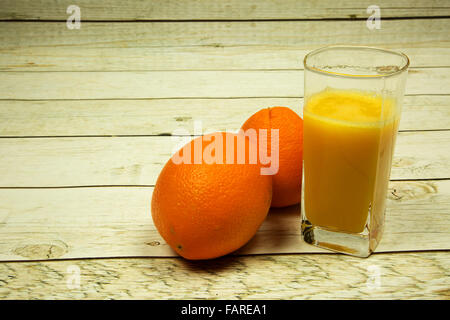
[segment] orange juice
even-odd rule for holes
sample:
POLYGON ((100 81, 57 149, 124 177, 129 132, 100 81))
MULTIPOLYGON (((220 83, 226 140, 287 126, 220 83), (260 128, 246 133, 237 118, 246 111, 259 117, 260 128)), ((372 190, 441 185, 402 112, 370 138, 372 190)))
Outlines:
POLYGON ((313 225, 332 231, 351 233, 362 233, 366 227, 374 232, 373 236, 378 240, 384 217, 384 206, 388 184, 392 157, 399 120, 400 113, 393 99, 373 93, 353 90, 343 90, 327 89, 309 97, 304 108, 304 208, 307 220, 313 225))

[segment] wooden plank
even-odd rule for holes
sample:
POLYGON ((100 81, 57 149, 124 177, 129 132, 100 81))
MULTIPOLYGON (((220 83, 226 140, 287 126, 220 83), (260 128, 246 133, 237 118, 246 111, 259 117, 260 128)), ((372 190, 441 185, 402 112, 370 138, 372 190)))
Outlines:
MULTIPOLYGON (((143 135, 161 135, 174 133, 177 128, 184 128, 188 134, 193 134, 194 121, 200 121, 210 131, 236 131, 248 117, 260 109, 278 105, 290 107, 300 114, 303 103, 303 98, 243 98, 241 99, 205 99, 121 100, 74 100, 22 101, 6 100, 0 101, 0 137, 62 136, 143 135)), ((400 130, 438 130, 450 128, 450 96, 427 96, 405 96, 400 126, 400 130)))
POLYGON ((442 299, 450 300, 450 252, 423 252, 416 253, 375 254, 367 259, 331 254, 230 257, 194 263, 174 258, 150 259, 137 258, 129 259, 93 259, 83 260, 0 263, 0 299, 442 299), (80 288, 68 287, 68 283, 72 284, 74 270, 80 270, 80 288))
POLYGON ((435 132, 431 131, 429 132, 403 132, 398 135, 392 166, 391 179, 405 179, 404 177, 410 176, 410 179, 431 179, 435 177, 447 178, 450 177, 450 168, 448 165, 450 162, 450 131, 439 131, 435 132), (430 140, 434 141, 432 144, 430 140))
MULTIPOLYGON (((143 71, 172 70, 274 70, 303 69, 303 58, 309 52, 321 46, 304 44, 284 46, 279 45, 225 46, 218 44, 195 46, 144 48, 89 48, 77 46, 70 46, 28 47, 25 42, 22 47, 4 49, 0 50, 0 71, 122 71, 139 70, 143 71)), ((412 67, 450 67, 450 49, 446 41, 440 42, 427 42, 430 47, 420 47, 423 43, 395 44, 380 44, 380 46, 403 52, 410 58, 412 67)), ((371 45, 370 42, 359 43, 355 41, 355 44, 364 44, 371 45)))
MULTIPOLYGON (((361 0, 317 1, 299 0, 254 0, 244 1, 234 0, 222 1, 218 0, 208 1, 189 0, 179 1, 174 0, 132 1, 109 0, 106 5, 108 10, 88 0, 79 0, 75 3, 80 7, 83 21, 96 20, 121 21, 138 20, 202 20, 283 19, 295 19, 366 18, 370 15, 365 10, 372 2, 361 0)), ((67 19, 66 8, 74 3, 69 0, 61 0, 56 3, 50 0, 2 0, 0 7, 0 20, 55 20, 59 21, 67 19)), ((378 0, 377 4, 381 9, 382 17, 406 17, 445 16, 450 14, 450 8, 446 0, 429 1, 421 0, 412 2, 405 0, 378 0)))
MULTIPOLYGON (((299 97, 303 95, 303 71, 158 71, 151 72, 6 72, 0 73, 0 99, 28 99, 32 100, 41 99, 138 99, 161 98, 183 98, 274 97, 299 97)), ((450 77, 448 77, 448 68, 426 68, 410 70, 406 88, 406 94, 450 94, 450 77)))
POLYGON ((326 45, 343 44, 379 46, 403 51, 411 57, 411 67, 450 66, 450 51, 449 40, 450 19, 415 19, 411 20, 387 20, 382 22, 382 28, 378 30, 368 30, 365 21, 281 21, 259 22, 137 23, 84 23, 80 30, 68 30, 65 23, 21 22, 0 22, 0 70, 9 71, 77 71, 178 70, 303 69, 302 61, 305 54, 313 49, 326 45))
POLYGON ((430 43, 441 43, 441 47, 448 47, 449 35, 447 31, 450 24, 449 19, 421 19, 387 20, 382 22, 382 28, 374 31, 367 28, 365 21, 297 21, 229 22, 200 22, 196 23, 186 22, 140 23, 85 22, 79 30, 68 29, 65 22, 0 22, 1 49, 9 49, 23 47, 53 47, 64 46, 90 48, 146 48, 208 46, 224 47, 231 46, 273 46, 286 47, 298 45, 304 49, 323 45, 341 43, 351 44, 394 45, 407 45, 412 43, 419 47, 432 47, 430 43))
MULTIPOLYGON (((70 258, 155 256, 176 256, 160 236, 153 224, 150 212, 150 203, 153 187, 97 187, 91 188, 24 189, 0 189, 0 260, 32 260, 70 258)), ((450 227, 449 211, 450 203, 450 179, 436 181, 400 181, 391 183, 388 196, 385 232, 377 252, 436 250, 449 249, 450 237, 448 231, 450 227)), ((299 206, 295 206, 282 209, 273 209, 253 239, 236 254, 293 253, 322 253, 327 251, 306 244, 301 240, 299 206)))
MULTIPOLYGON (((190 136, 178 137, 174 136, 170 137, 162 136, 160 137, 94 137, 72 138, 24 138, 0 139, 0 187, 49 187, 72 186, 122 185, 154 185, 161 169, 175 151, 192 139, 190 136)), ((391 178, 400 180, 419 179, 435 179, 450 178, 450 168, 448 164, 450 160, 450 131, 428 131, 426 132, 403 132, 399 134, 393 162, 391 178)))
POLYGON ((445 96, 405 96, 404 99, 401 119, 400 130, 425 130, 446 129, 450 129, 450 110, 446 104, 450 104, 450 99, 445 96), (441 117, 441 121, 437 119, 441 117))

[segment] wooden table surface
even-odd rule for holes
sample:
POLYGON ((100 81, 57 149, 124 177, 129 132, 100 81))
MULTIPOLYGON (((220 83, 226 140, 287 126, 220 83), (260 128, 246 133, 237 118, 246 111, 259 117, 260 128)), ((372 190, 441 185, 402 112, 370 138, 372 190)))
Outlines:
POLYGON ((358 0, 310 1, 279 0, 179 1, 170 0, 138 1, 75 1, 81 10, 81 29, 69 29, 66 24, 68 6, 74 3, 70 0, 1 0, 0 10, 0 298, 119 299, 225 298, 230 299, 391 298, 450 299, 450 18, 450 2, 446 0, 380 0, 375 2, 358 0), (254 239, 234 255, 210 261, 192 262, 176 257, 154 228, 150 213, 150 200, 157 175, 178 144, 189 141, 201 122, 204 131, 235 130, 254 112, 267 106, 285 105, 300 113, 303 101, 303 56, 312 49, 331 44, 369 45, 402 50, 411 60, 399 136, 394 157, 386 216, 386 231, 377 252, 367 259, 335 254, 307 245, 301 241, 298 206, 272 211, 254 239), (372 4, 381 6, 381 28, 372 30, 366 27, 367 7, 372 4))

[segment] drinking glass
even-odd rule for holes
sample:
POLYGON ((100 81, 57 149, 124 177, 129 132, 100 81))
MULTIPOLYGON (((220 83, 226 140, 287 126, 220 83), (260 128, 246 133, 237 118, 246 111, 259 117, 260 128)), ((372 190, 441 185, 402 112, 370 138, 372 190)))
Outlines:
POLYGON ((380 242, 384 226, 385 204, 395 143, 400 117, 409 60, 405 54, 379 48, 348 46, 332 46, 316 50, 305 56, 304 63, 305 71, 303 121, 303 147, 302 222, 301 226, 303 239, 308 243, 335 251, 361 257, 367 257, 372 253, 380 242))

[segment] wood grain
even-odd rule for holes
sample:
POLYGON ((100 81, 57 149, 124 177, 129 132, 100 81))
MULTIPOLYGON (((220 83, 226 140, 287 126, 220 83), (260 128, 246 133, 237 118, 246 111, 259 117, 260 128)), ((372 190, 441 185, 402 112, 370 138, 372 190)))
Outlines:
POLYGON ((155 0, 150 2, 109 0, 108 7, 85 0, 76 1, 82 11, 82 29, 70 31, 66 26, 68 0, 2 0, 0 6, 0 90, 0 260, 21 261, 0 263, 0 299, 147 298, 301 299, 316 298, 337 298, 450 299, 450 256, 449 251, 450 235, 449 107, 450 27, 450 7, 448 1, 379 0, 377 4, 382 8, 382 29, 370 31, 366 26, 368 2, 363 0, 311 1, 278 0, 240 1, 155 0), (265 106, 283 103, 299 110, 303 93, 302 59, 309 50, 339 42, 343 44, 380 46, 404 51, 412 60, 401 128, 398 140, 392 175, 388 197, 385 234, 376 254, 366 260, 329 253, 301 242, 298 207, 273 210, 251 242, 232 256, 205 262, 189 262, 179 258, 131 258, 175 255, 155 230, 150 214, 150 200, 157 175, 173 151, 177 137, 164 137, 183 127, 185 136, 191 134, 195 120, 202 120, 207 131, 236 129, 248 115, 265 106), (70 265, 81 269, 81 287, 73 290, 67 287, 70 265), (381 287, 370 288, 372 267, 381 271, 381 287), (95 258, 78 260, 58 260, 72 258, 95 258), (424 250, 431 252, 395 253, 424 250), (288 253, 268 256, 263 253, 288 253), (418 132, 413 130, 445 130, 418 132))
MULTIPOLYGON (((161 98, 196 98, 203 97, 213 98, 246 97, 301 97, 303 93, 303 71, 158 71, 151 72, 26 72, 6 72, 0 73, 0 98, 5 99, 29 99, 33 100, 42 99, 138 99, 161 98)), ((426 68, 410 70, 406 88, 406 94, 450 94, 450 77, 448 77, 449 68, 426 68)))
MULTIPOLYGON (((263 108, 280 105, 289 107, 300 114, 303 103, 303 98, 241 98, 237 99, 170 99, 138 100, 74 100, 26 101, 0 100, 0 137, 65 136, 99 136, 154 135, 175 134, 177 129, 183 128, 186 134, 194 134, 194 121, 201 121, 207 131, 236 131, 249 116, 263 108)), ((450 128, 450 101, 449 96, 426 96, 405 96, 400 127, 400 131, 407 130, 440 130, 450 128)))
MULTIPOLYGON (((29 47, 25 45, 0 50, 0 71, 137 71, 183 70, 187 71, 200 70, 276 70, 303 69, 303 58, 309 52, 321 46, 320 44, 308 45, 311 41, 307 40, 303 43, 282 46, 281 44, 241 45, 233 45, 225 46, 219 43, 214 43, 196 46, 194 38, 193 44, 179 47, 129 47, 99 48, 83 47, 79 45, 62 44, 53 46, 37 47, 29 47)), ((385 43, 374 44, 370 41, 350 41, 355 45, 374 45, 403 52, 410 58, 412 67, 450 67, 448 39, 436 42, 423 40, 430 47, 424 47, 423 42, 405 44, 385 43)), ((331 41, 325 41, 324 45, 332 45, 331 41)), ((343 42, 339 44, 349 44, 343 42)))
MULTIPOLYGON (((343 0, 336 1, 328 0, 324 1, 292 0, 251 0, 247 1, 231 0, 226 1, 214 0, 205 1, 191 0, 178 1, 174 0, 132 1, 109 0, 107 5, 108 10, 88 0, 79 0, 75 3, 80 7, 83 21, 96 20, 121 21, 137 20, 141 21, 164 20, 204 20, 293 19, 367 18, 369 14, 365 10, 370 5, 367 1, 359 0, 355 1, 343 0)), ((48 0, 2 0, 0 7, 0 20, 50 20, 63 21, 67 19, 66 8, 74 3, 69 0, 52 1, 48 0)), ((450 8, 446 0, 429 1, 421 0, 412 2, 405 0, 378 0, 377 4, 381 9, 382 17, 417 17, 442 16, 449 15, 450 8)))
POLYGON ((374 31, 367 28, 365 21, 281 21, 239 22, 185 22, 133 23, 89 22, 83 23, 81 28, 77 30, 68 29, 65 22, 0 22, 1 49, 10 49, 22 47, 36 48, 66 46, 76 48, 139 48, 196 47, 259 46, 277 46, 281 47, 298 46, 305 49, 313 47, 340 43, 355 44, 369 43, 373 45, 413 45, 424 48, 434 47, 433 43, 441 43, 440 47, 448 47, 449 36, 447 31, 450 24, 449 19, 441 18, 437 19, 421 19, 389 20, 383 21, 382 28, 374 31))
POLYGON ((264 299, 450 299, 450 252, 411 253, 375 254, 366 260, 342 255, 325 254, 230 257, 200 262, 189 262, 182 259, 172 258, 146 259, 141 258, 127 259, 101 259, 85 260, 7 263, 0 264, 0 299, 7 299, 264 299), (68 287, 75 269, 80 270, 80 288, 68 287), (379 272, 379 279, 374 275, 379 272))
MULTIPOLYGON (((93 137, 71 138, 26 138, 0 139, 0 187, 48 187, 114 185, 154 185, 161 169, 175 151, 191 140, 191 136, 177 137, 162 137, 93 137)), ((401 132, 398 137, 392 168, 391 178, 404 180, 415 179, 435 179, 450 178, 449 158, 450 142, 450 131, 429 131, 425 132, 401 132)))
MULTIPOLYGON (((176 256, 154 228, 150 212, 150 203, 153 187, 98 187, 91 188, 23 189, 0 189, 0 260, 37 260, 69 258, 153 256, 176 256)), ((450 237, 450 222, 448 209, 450 205, 450 179, 436 181, 401 181, 391 182, 388 197, 385 234, 377 252, 382 252, 449 249, 450 237)), ((310 253, 325 252, 324 250, 308 245, 301 240, 299 210, 298 205, 283 209, 273 209, 255 236, 238 254, 289 253, 306 252, 310 253)))
POLYGON ((303 69, 303 58, 306 53, 318 47, 338 44, 380 46, 403 51, 410 57, 412 67, 429 67, 450 66, 450 37, 448 31, 450 27, 450 19, 411 19, 406 20, 383 20, 381 30, 368 30, 365 21, 280 21, 258 22, 226 22, 114 23, 83 23, 80 30, 69 30, 64 22, 59 23, 29 22, 0 22, 0 70, 7 71, 98 71, 205 70, 246 70, 303 69))

